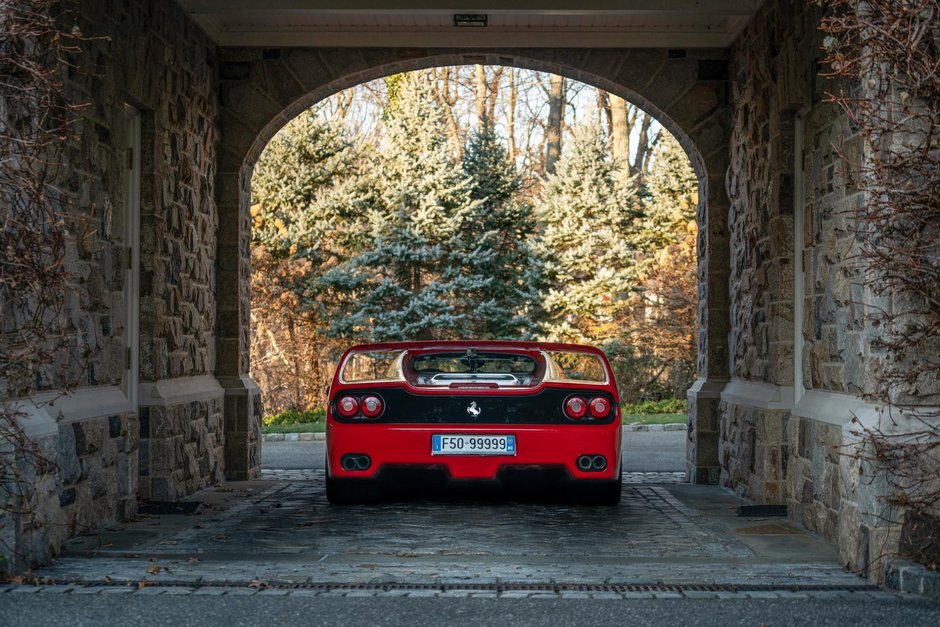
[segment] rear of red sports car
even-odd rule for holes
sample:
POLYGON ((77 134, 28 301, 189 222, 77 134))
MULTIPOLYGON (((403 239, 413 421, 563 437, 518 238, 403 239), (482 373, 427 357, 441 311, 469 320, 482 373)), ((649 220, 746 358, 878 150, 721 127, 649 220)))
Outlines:
POLYGON ((569 344, 496 341, 450 341, 370 344, 353 347, 343 355, 330 390, 327 420, 327 497, 336 504, 369 501, 380 495, 384 486, 423 476, 458 485, 482 482, 512 484, 521 479, 548 484, 562 483, 579 503, 616 504, 620 499, 621 487, 619 399, 610 367, 603 353, 593 347, 569 344))

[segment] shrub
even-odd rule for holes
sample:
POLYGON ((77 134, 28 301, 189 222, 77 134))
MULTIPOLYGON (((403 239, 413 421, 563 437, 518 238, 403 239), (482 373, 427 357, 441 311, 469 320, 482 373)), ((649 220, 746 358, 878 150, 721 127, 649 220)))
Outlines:
POLYGON ((630 404, 624 404, 621 411, 625 414, 634 414, 645 415, 660 414, 685 413, 687 409, 687 402, 683 399, 664 399, 655 401, 648 400, 630 404))
POLYGON ((325 408, 314 408, 303 411, 295 410, 286 410, 273 415, 264 417, 263 422, 263 426, 280 425, 287 425, 311 423, 317 423, 325 420, 326 411, 325 408))

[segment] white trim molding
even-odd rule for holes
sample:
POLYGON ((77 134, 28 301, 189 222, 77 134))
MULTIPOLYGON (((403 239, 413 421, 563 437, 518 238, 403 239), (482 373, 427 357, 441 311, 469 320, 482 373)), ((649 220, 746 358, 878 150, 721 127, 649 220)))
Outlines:
POLYGON ((141 382, 140 387, 139 405, 143 407, 162 406, 171 406, 196 401, 223 397, 226 392, 213 375, 203 375, 192 377, 182 377, 171 379, 166 379, 155 382, 141 382))
POLYGON ((76 389, 67 393, 59 392, 47 392, 28 399, 20 399, 10 402, 14 410, 22 414, 17 420, 27 437, 34 438, 57 433, 59 425, 67 424, 109 416, 136 412, 136 407, 132 404, 119 386, 98 386, 76 389))
POLYGON ((723 402, 776 411, 788 411, 792 409, 793 388, 789 386, 781 386, 774 384, 736 379, 732 379, 725 387, 720 397, 723 402))
POLYGON ((831 424, 841 425, 850 422, 854 416, 862 417, 868 415, 878 415, 878 407, 852 395, 818 390, 807 390, 792 410, 793 415, 831 424))
POLYGON ((687 392, 687 397, 689 400, 700 399, 720 399, 723 391, 729 380, 724 378, 701 378, 696 380, 687 392))

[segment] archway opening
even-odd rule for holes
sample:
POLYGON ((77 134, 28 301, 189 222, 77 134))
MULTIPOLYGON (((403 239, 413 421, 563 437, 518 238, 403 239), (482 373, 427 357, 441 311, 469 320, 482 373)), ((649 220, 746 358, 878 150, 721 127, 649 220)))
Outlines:
MULTIPOLYGON (((266 410, 262 425, 268 439, 317 440, 323 424, 326 394, 339 353, 351 343, 381 340, 485 338, 569 341, 602 346, 616 371, 633 456, 624 464, 627 471, 683 471, 685 466, 685 392, 696 377, 696 211, 699 181, 682 147, 651 114, 609 92, 561 76, 509 66, 444 66, 389 76, 338 92, 297 116, 272 138, 255 166, 252 178, 252 376, 262 389, 266 410)), ((274 463, 266 453, 266 465, 307 465, 323 456, 301 455, 274 463)))

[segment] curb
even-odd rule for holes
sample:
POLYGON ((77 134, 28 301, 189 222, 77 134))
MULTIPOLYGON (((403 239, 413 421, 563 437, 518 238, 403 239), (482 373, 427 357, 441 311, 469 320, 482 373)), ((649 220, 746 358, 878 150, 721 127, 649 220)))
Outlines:
POLYGON ((647 425, 638 423, 632 423, 630 424, 623 425, 623 430, 627 432, 651 432, 674 431, 684 431, 687 427, 686 423, 680 423, 658 424, 647 425))
MULTIPOLYGON (((325 433, 272 433, 270 434, 261 434, 262 442, 281 442, 286 441, 290 442, 303 441, 325 441, 325 433)), ((687 428, 685 423, 644 425, 637 423, 623 425, 622 429, 626 432, 652 432, 675 431, 683 431, 687 428)))
POLYGON ((302 441, 325 441, 325 433, 281 433, 261 434, 262 442, 272 442, 287 441, 291 442, 302 441))
POLYGON ((887 589, 919 595, 935 600, 940 600, 940 572, 929 570, 922 565, 905 560, 895 560, 885 564, 885 585, 887 589))

